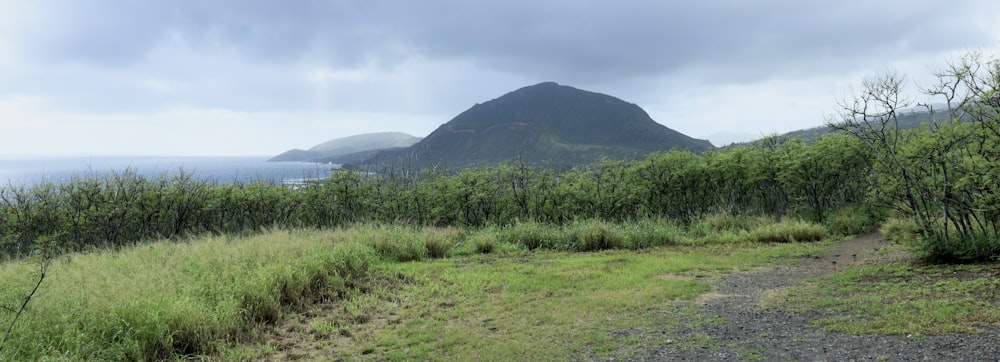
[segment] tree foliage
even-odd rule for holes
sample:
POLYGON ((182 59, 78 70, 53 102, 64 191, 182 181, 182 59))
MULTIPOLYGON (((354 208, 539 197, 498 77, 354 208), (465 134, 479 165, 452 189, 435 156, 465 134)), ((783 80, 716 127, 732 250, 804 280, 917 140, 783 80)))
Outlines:
POLYGON ((518 160, 453 172, 440 165, 423 165, 421 159, 386 159, 363 170, 339 170, 323 180, 292 186, 263 182, 214 184, 194 179, 184 170, 149 180, 127 169, 103 179, 79 179, 63 184, 0 187, 0 255, 28 256, 35 240, 51 236, 63 250, 121 246, 152 239, 181 238, 200 233, 245 234, 272 227, 332 228, 364 222, 471 227, 506 226, 521 222, 565 225, 584 220, 620 221, 624 220, 669 219, 685 225, 711 215, 802 217, 819 222, 842 223, 848 210, 868 210, 868 204, 888 208, 914 221, 928 258, 946 260, 980 260, 1000 255, 1000 94, 1000 61, 973 53, 952 63, 937 75, 940 83, 922 90, 932 102, 913 105, 905 96, 906 78, 894 73, 865 81, 856 97, 840 102, 841 112, 828 123, 841 131, 813 140, 773 136, 748 145, 700 154, 679 150, 651 154, 640 160, 603 159, 589 165, 558 171, 518 160), (931 117, 924 127, 900 130, 897 123, 915 106, 923 107, 931 117))
POLYGON ((1000 82, 1000 60, 974 52, 949 63, 945 69, 936 73, 937 84, 921 90, 929 99, 928 103, 914 104, 905 97, 905 78, 894 73, 865 81, 861 90, 852 100, 842 102, 839 118, 830 121, 831 126, 846 131, 865 144, 873 154, 873 170, 876 186, 870 189, 876 200, 913 220, 921 240, 921 250, 925 258, 946 261, 960 261, 989 259, 1000 255, 1000 220, 998 216, 998 179, 1000 139, 1000 102, 996 93, 1000 82), (894 127, 903 112, 914 106, 925 108, 932 116, 931 121, 917 129, 904 131, 894 127))
POLYGON ((830 136, 810 145, 796 140, 773 140, 761 145, 697 155, 688 151, 657 152, 640 161, 604 159, 593 164, 560 172, 514 160, 494 167, 471 168, 450 174, 434 168, 421 170, 408 163, 379 164, 370 171, 339 170, 323 180, 292 186, 263 182, 215 184, 195 179, 183 170, 149 180, 128 169, 103 179, 85 178, 61 184, 0 188, 0 249, 5 256, 21 256, 30 253, 34 239, 58 235, 58 247, 67 250, 128 245, 150 239, 183 238, 193 234, 248 234, 272 227, 330 228, 366 222, 445 226, 480 227, 528 222, 563 224, 590 219, 613 221, 665 218, 687 223, 713 213, 779 216, 802 213, 821 220, 828 211, 863 199, 858 195, 868 176, 864 155, 856 140, 842 136, 830 136))

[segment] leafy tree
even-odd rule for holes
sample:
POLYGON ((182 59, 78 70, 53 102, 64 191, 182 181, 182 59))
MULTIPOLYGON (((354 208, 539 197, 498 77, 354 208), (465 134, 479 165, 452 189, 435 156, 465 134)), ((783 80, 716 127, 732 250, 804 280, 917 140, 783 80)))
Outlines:
POLYGON ((997 90, 1000 85, 1000 61, 973 52, 948 65, 946 69, 937 73, 938 84, 922 90, 932 101, 922 105, 935 117, 924 128, 911 131, 899 131, 898 126, 899 115, 912 104, 904 97, 904 77, 893 74, 864 81, 862 90, 853 100, 841 102, 840 118, 829 122, 832 126, 847 132, 863 142, 874 153, 875 196, 885 204, 912 218, 923 241, 922 248, 925 257, 938 260, 980 260, 1000 255, 1000 245, 996 202, 998 195, 996 170, 1000 164, 996 150, 1000 137, 1000 103, 997 99, 997 90), (945 112, 934 109, 933 101, 944 101, 945 112))
POLYGON ((821 136, 814 144, 807 145, 799 139, 788 141, 789 156, 783 164, 778 176, 791 195, 808 208, 814 220, 820 222, 824 220, 827 212, 833 209, 850 204, 862 202, 869 173, 868 156, 859 141, 846 135, 833 133, 821 136))

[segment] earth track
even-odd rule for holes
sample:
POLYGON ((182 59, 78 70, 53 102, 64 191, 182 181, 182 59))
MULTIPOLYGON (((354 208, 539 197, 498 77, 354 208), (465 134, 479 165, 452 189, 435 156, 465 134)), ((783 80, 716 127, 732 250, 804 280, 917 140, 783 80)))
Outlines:
POLYGON ((876 252, 891 245, 874 233, 840 243, 837 248, 823 255, 811 258, 795 265, 772 267, 722 276, 709 296, 698 300, 700 310, 695 318, 716 321, 707 323, 693 323, 674 331, 672 339, 658 348, 650 349, 640 354, 635 360, 644 361, 685 360, 692 361, 911 361, 1000 361, 1000 340, 996 329, 975 335, 959 334, 915 337, 911 336, 855 335, 830 332, 812 325, 810 318, 777 308, 761 308, 760 301, 768 293, 805 282, 807 279, 831 274, 853 264, 884 262, 909 258, 904 252, 876 252), (685 340, 713 341, 708 346, 692 347, 685 340))

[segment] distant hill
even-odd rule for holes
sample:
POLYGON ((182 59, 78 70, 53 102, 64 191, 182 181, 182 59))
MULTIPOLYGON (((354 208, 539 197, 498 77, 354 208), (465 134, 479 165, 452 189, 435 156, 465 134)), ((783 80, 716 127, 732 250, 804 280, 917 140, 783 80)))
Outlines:
POLYGON ((366 158, 378 150, 404 148, 417 143, 422 138, 399 132, 385 132, 364 134, 340 138, 321 143, 307 150, 295 149, 287 151, 268 160, 274 162, 320 162, 347 163, 345 161, 355 161, 366 158))
POLYGON ((640 107, 611 96, 548 82, 522 88, 481 104, 477 104, 445 123, 419 142, 408 148, 391 152, 380 152, 374 159, 382 160, 406 157, 421 163, 421 167, 433 165, 455 168, 471 166, 495 165, 507 160, 521 160, 533 164, 564 168, 590 163, 602 157, 617 159, 636 159, 657 151, 667 151, 675 148, 701 152, 715 148, 709 141, 691 138, 656 122, 640 107))
MULTIPOLYGON (((900 110, 898 114, 898 127, 902 130, 911 129, 931 123, 932 119, 931 115, 924 107, 915 107, 900 110)), ((777 136, 784 139, 793 138, 800 138, 808 142, 812 141, 825 134, 839 131, 825 125, 816 127, 788 132, 777 136)), ((946 105, 935 104, 934 106, 937 113, 935 116, 939 121, 943 121, 945 117, 945 112, 941 111, 946 105)), ((742 145, 753 144, 761 140, 759 139, 752 141, 733 144, 732 146, 737 147, 742 145)))

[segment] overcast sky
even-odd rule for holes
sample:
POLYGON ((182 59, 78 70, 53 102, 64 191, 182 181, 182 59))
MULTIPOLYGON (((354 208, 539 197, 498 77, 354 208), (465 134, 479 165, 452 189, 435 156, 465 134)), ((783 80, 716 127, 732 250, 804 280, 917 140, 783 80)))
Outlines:
POLYGON ((0 155, 273 155, 291 148, 307 148, 330 139, 369 132, 401 131, 422 137, 476 103, 486 101, 523 86, 549 81, 608 94, 642 106, 657 122, 700 139, 722 131, 756 135, 818 126, 861 79, 896 69, 917 83, 950 60, 972 49, 991 51, 1000 48, 1000 2, 995 0, 687 1, 518 1, 424 0, 420 1, 254 0, 0 0, 0 155))

